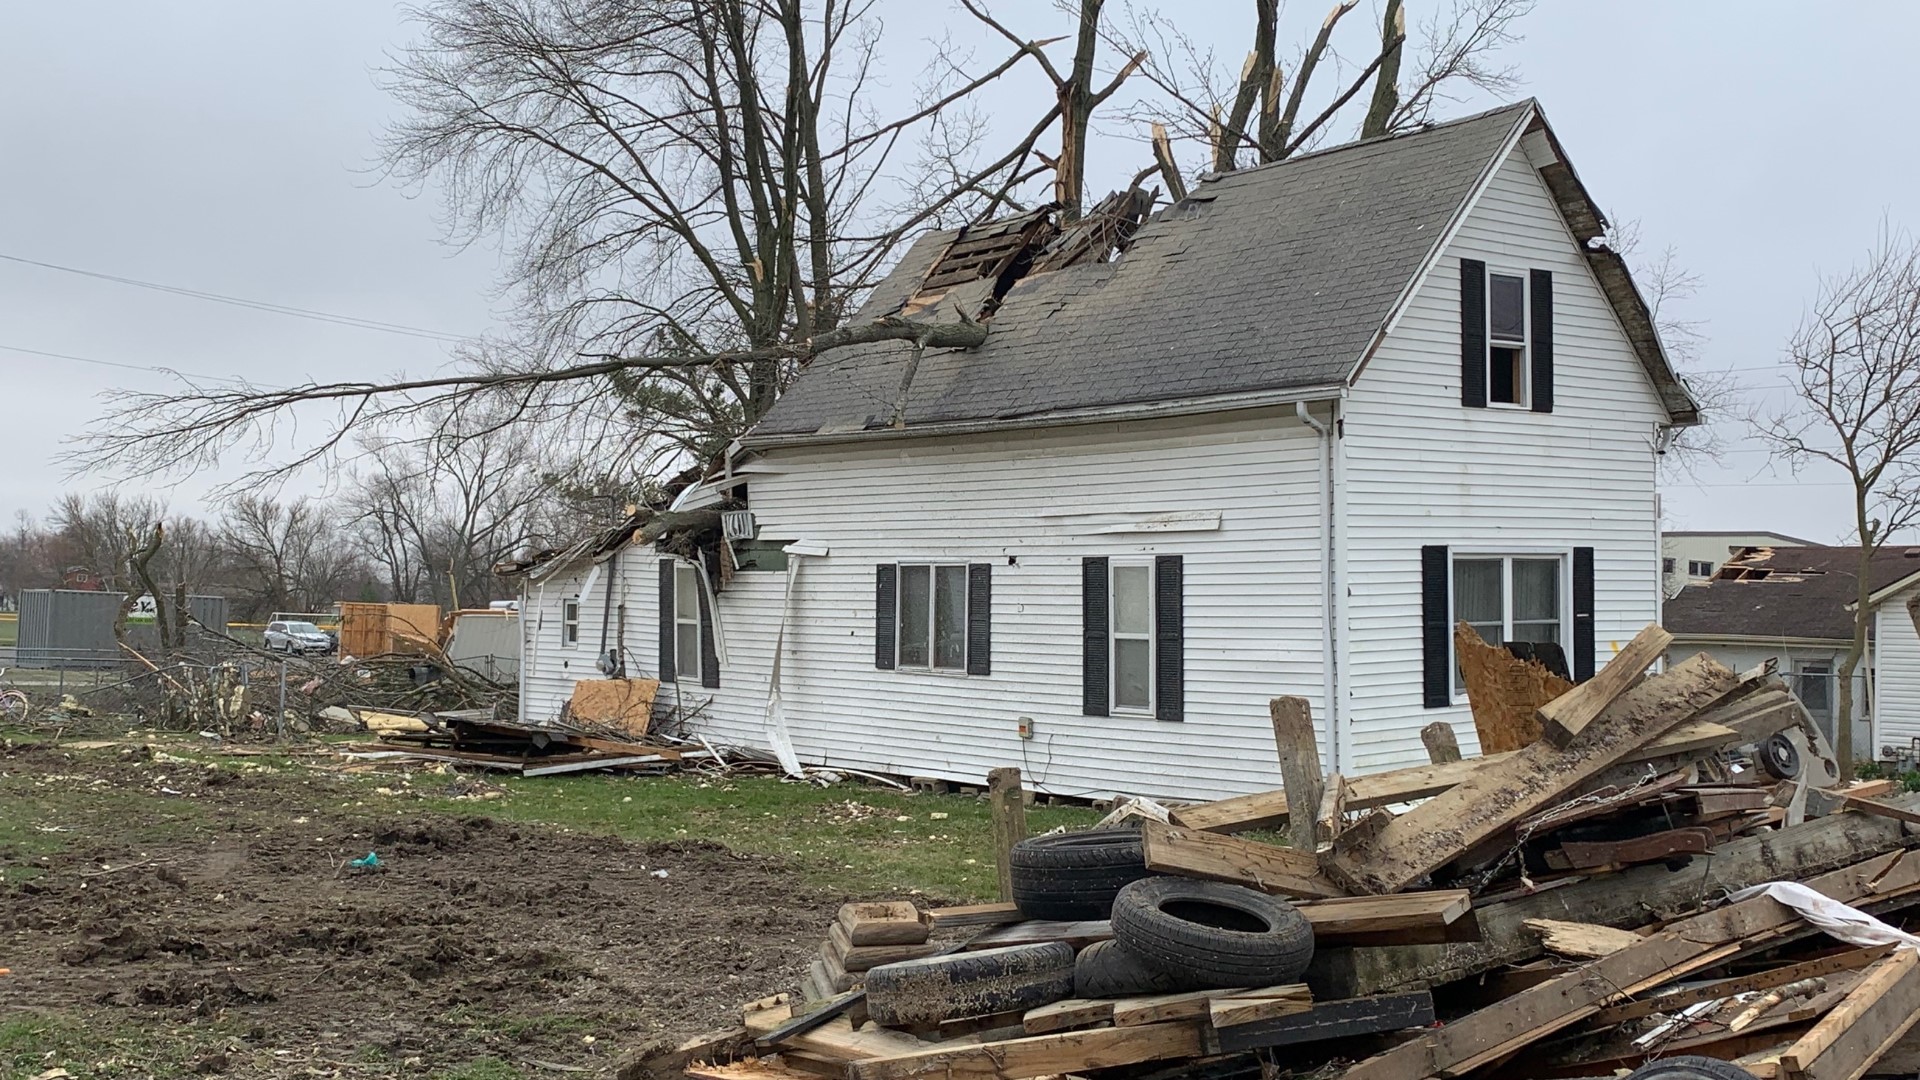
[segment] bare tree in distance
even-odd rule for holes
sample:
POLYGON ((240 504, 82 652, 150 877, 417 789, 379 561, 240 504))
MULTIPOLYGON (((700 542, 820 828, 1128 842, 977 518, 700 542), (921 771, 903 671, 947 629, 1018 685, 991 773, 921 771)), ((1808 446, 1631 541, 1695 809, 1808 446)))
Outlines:
POLYGON ((1792 405, 1754 424, 1754 435, 1796 472, 1816 462, 1837 467, 1845 473, 1852 493, 1855 533, 1859 545, 1852 641, 1838 671, 1835 749, 1845 778, 1853 775, 1853 677, 1864 657, 1873 612, 1869 605, 1873 557, 1892 536, 1920 524, 1920 247, 1910 235, 1885 225, 1875 245, 1856 268, 1822 281, 1812 306, 1788 343, 1787 358, 1798 395, 1792 405))

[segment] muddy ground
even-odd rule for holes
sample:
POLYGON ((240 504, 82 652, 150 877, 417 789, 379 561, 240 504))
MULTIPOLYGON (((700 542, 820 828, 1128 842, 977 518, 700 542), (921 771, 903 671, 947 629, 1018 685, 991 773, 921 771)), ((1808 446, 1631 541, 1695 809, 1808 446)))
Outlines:
POLYGON ((840 898, 802 885, 777 861, 695 841, 648 845, 488 819, 483 800, 465 817, 363 805, 353 780, 305 770, 245 772, 156 757, 143 749, 79 753, 30 745, 0 750, 0 782, 36 795, 29 834, 58 841, 58 849, 35 855, 29 843, 0 844, 0 968, 0 1072, 88 1058, 72 1075, 382 1076, 611 1075, 618 1059, 645 1043, 724 1025, 742 1001, 792 987, 840 898), (378 868, 353 867, 349 861, 376 851, 378 868), (91 792, 97 802, 85 812, 69 804, 91 792), (27 1059, 42 1043, 69 1048, 27 1059))

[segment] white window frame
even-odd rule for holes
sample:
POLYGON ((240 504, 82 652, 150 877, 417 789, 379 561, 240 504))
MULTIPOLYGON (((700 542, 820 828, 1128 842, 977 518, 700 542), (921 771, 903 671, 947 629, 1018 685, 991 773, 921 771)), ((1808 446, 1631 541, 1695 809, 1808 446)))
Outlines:
POLYGON ((674 635, 675 683, 689 678, 699 683, 704 675, 705 650, 701 647, 700 612, 700 597, 703 586, 699 569, 688 563, 676 562, 674 568, 674 635), (691 672, 683 669, 681 643, 682 635, 690 632, 694 643, 693 652, 696 661, 691 672), (695 599, 692 618, 684 617, 680 611, 680 597, 691 579, 691 592, 695 599))
POLYGON ((969 668, 971 627, 970 623, 971 563, 937 560, 912 560, 895 563, 895 669, 949 676, 966 677, 969 668), (936 664, 937 650, 936 639, 939 596, 938 579, 940 568, 957 568, 961 570, 966 585, 962 592, 961 617, 962 654, 958 667, 943 667, 936 664), (928 607, 926 624, 927 660, 926 664, 907 664, 900 653, 905 642, 903 629, 906 624, 904 577, 908 567, 925 567, 928 573, 928 607))
POLYGON ((1515 271, 1488 265, 1484 293, 1486 300, 1484 316, 1486 349, 1485 372, 1488 407, 1531 410, 1532 337, 1533 333, 1532 319, 1531 274, 1525 269, 1515 271), (1519 279, 1522 287, 1521 300, 1523 327, 1522 340, 1518 342, 1521 353, 1519 365, 1517 402, 1496 401, 1493 396, 1492 354, 1495 347, 1510 348, 1517 344, 1510 339, 1496 340, 1492 333, 1493 280, 1495 276, 1519 279))
POLYGON ((1718 568, 1712 560, 1690 560, 1688 562, 1688 577, 1711 578, 1718 568))
POLYGON ((1457 704, 1466 703, 1467 699, 1453 642, 1453 631, 1460 621, 1457 613, 1454 564, 1459 561, 1481 561, 1497 559, 1502 560, 1502 640, 1488 643, 1497 646, 1510 639, 1513 623, 1512 600, 1512 560, 1539 560, 1554 559, 1559 562, 1558 588, 1559 608, 1559 644, 1571 665, 1573 654, 1571 638, 1572 620, 1571 574, 1572 551, 1568 549, 1541 548, 1532 550, 1510 548, 1483 550, 1450 547, 1447 574, 1448 598, 1448 657, 1453 700, 1457 704))
POLYGON ((1110 558, 1108 570, 1108 700, 1110 713, 1129 715, 1157 716, 1157 710, 1157 581, 1155 561, 1152 557, 1110 558), (1124 567, 1144 567, 1147 573, 1147 610, 1146 629, 1144 633, 1121 633, 1118 629, 1117 571, 1124 567), (1118 701, 1118 640, 1142 640, 1147 641, 1147 700, 1145 706, 1121 706, 1118 701))
POLYGON ((578 596, 561 598, 561 647, 569 649, 577 648, 579 639, 580 607, 581 600, 578 596))

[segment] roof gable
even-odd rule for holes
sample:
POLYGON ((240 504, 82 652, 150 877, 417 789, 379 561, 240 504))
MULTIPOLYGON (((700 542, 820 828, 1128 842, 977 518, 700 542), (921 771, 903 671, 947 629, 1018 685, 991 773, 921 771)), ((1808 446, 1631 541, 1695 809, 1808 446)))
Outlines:
MULTIPOLYGON (((923 235, 871 297, 858 318, 990 316, 988 340, 976 350, 929 352, 911 366, 912 346, 894 342, 835 350, 816 359, 744 441, 747 445, 1058 422, 1184 403, 1207 409, 1337 394, 1350 381, 1501 160, 1524 134, 1546 129, 1531 101, 1409 134, 1361 142, 1210 178, 1142 226, 1115 261, 1082 263, 1006 281, 951 282, 940 257, 957 238, 953 231, 923 235), (935 267, 938 289, 922 290, 935 267)), ((1621 318, 1656 383, 1672 415, 1685 423, 1693 407, 1652 338, 1647 352, 1627 310, 1621 318)), ((1553 190, 1574 235, 1600 215, 1589 203, 1561 198, 1566 178, 1553 190)), ((1603 289, 1619 310, 1616 292, 1589 251, 1603 289)))

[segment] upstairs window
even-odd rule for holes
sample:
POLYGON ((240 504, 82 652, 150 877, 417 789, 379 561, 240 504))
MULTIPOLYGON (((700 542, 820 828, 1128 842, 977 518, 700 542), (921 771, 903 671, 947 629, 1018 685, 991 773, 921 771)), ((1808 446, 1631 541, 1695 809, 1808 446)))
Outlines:
POLYGON ((579 614, 580 602, 577 597, 562 599, 561 610, 561 641, 563 646, 570 647, 577 645, 579 638, 579 614))
POLYGON ((1524 406, 1528 403, 1528 362, 1527 278, 1521 276, 1490 272, 1488 281, 1489 313, 1488 387, 1490 403, 1524 406))
POLYGON ((1713 561, 1689 560, 1689 575, 1696 578, 1708 578, 1714 574, 1716 568, 1713 561))
POLYGON ((674 602, 674 640, 676 672, 688 677, 697 677, 702 671, 701 627, 700 610, 701 585, 697 570, 689 565, 677 565, 675 569, 674 602))

